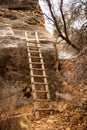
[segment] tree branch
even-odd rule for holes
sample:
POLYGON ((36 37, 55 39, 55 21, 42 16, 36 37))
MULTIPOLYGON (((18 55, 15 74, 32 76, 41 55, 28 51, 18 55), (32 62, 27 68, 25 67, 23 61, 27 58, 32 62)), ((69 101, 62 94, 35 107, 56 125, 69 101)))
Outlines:
POLYGON ((53 19, 49 17, 49 16, 44 13, 39 13, 42 15, 46 16, 50 21, 54 23, 53 19))
POLYGON ((80 3, 84 5, 85 5, 85 1, 84 3, 82 0, 80 0, 80 3))
POLYGON ((63 0, 61 0, 60 6, 60 10, 62 18, 62 19, 64 26, 64 30, 66 38, 68 38, 67 30, 65 18, 63 12, 63 0))
POLYGON ((50 11, 52 17, 56 28, 60 36, 61 34, 62 36, 62 33, 56 19, 53 13, 51 5, 50 0, 46 0, 50 11))
POLYGON ((46 0, 47 3, 52 17, 56 28, 58 32, 60 37, 64 40, 71 46, 78 51, 79 51, 79 48, 70 41, 68 37, 66 37, 63 35, 58 23, 53 13, 51 5, 50 0, 46 0))

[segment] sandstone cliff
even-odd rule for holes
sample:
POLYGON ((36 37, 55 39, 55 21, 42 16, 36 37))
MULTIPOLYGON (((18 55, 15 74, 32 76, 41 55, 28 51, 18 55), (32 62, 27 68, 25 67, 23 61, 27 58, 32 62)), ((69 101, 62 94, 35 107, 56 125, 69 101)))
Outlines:
MULTIPOLYGON (((39 8, 36 0, 0 0, 0 130, 50 130, 62 130, 60 129, 68 130, 72 130, 70 129, 77 130, 75 129, 82 130, 86 130, 87 126, 87 76, 86 78, 87 72, 87 47, 85 47, 83 51, 78 55, 76 55, 71 59, 69 53, 72 49, 64 47, 62 50, 62 55, 66 49, 70 59, 61 59, 59 66, 55 67, 56 63, 54 54, 55 54, 52 44, 48 44, 43 46, 43 55, 46 68, 47 72, 52 101, 54 101, 53 106, 55 114, 53 115, 42 115, 45 117, 39 121, 35 121, 34 119, 33 104, 33 100, 31 94, 28 99, 23 90, 27 88, 31 87, 30 82, 30 72, 28 62, 27 50, 26 46, 25 37, 25 31, 27 31, 30 38, 35 38, 35 32, 38 32, 40 38, 44 38, 48 40, 52 40, 51 36, 47 32, 44 27, 44 23, 43 18, 38 12, 39 8), (56 71, 58 68, 60 72, 56 71)), ((77 36, 75 42, 81 42, 81 48, 83 43, 77 36)), ((58 52, 62 45, 57 47, 58 52)), ((87 39, 85 37, 85 43, 87 43, 87 39)), ((82 33, 83 36, 87 33, 82 33)))
POLYGON ((3 35, 5 34, 2 34, 3 32, 6 33, 6 32, 11 34, 10 32, 14 31, 14 35, 24 37, 25 33, 24 35, 25 30, 29 32, 29 35, 32 35, 34 38, 34 33, 37 31, 41 37, 45 38, 49 38, 50 40, 51 36, 49 34, 46 30, 44 26, 44 22, 43 17, 40 13, 37 12, 40 12, 40 9, 37 1, 35 0, 36 1, 32 0, 34 1, 29 0, 23 1, 25 0, 19 1, 13 1, 15 0, 9 1, 11 0, 7 1, 3 1, 1 0, 0 2, 0 34, 3 35), (9 28, 10 26, 10 30, 9 32, 9 28), (1 31, 2 28, 3 31, 1 31))

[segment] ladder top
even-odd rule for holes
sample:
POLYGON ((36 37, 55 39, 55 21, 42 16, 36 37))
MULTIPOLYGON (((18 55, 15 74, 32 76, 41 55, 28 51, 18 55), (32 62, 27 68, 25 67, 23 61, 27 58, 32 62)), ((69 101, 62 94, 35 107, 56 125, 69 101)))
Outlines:
MULTIPOLYGON (((45 41, 45 45, 47 43, 51 43, 49 42, 54 43, 56 42, 52 40, 43 39, 39 39, 39 42, 43 42, 44 43, 45 41)), ((35 39, 27 38, 27 40, 26 41, 30 43, 37 43, 37 40, 35 39)))

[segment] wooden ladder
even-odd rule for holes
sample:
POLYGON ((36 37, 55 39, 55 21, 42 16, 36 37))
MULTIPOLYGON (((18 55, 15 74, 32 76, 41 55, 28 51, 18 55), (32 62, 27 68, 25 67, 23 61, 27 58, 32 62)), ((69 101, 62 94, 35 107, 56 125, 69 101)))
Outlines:
POLYGON ((27 33, 25 33, 26 35, 26 37, 28 52, 29 63, 30 71, 31 85, 32 89, 32 93, 34 101, 34 107, 35 115, 36 119, 40 119, 40 113, 43 112, 43 114, 46 110, 46 112, 50 112, 52 113, 53 109, 52 111, 52 107, 50 101, 50 95, 48 83, 47 78, 45 67, 42 54, 41 52, 41 48, 39 43, 39 39, 37 33, 35 33, 36 37, 36 42, 35 44, 31 44, 32 42, 32 40, 29 41, 27 33))

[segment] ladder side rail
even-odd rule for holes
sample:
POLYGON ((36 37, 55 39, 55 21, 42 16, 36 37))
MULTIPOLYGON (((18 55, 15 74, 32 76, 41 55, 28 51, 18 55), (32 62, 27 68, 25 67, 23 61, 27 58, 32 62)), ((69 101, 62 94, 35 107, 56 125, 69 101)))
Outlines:
MULTIPOLYGON (((48 102, 49 100, 50 101, 50 94, 48 84, 46 84, 45 86, 46 88, 47 93, 48 91, 47 96, 48 102)), ((44 77, 44 83, 48 83, 47 79, 48 78, 44 77)), ((46 69, 45 68, 44 64, 42 64, 42 69, 46 69)), ((43 75, 46 75, 46 71, 43 71, 43 75)), ((40 59, 41 63, 44 63, 43 62, 43 59, 40 59)), ((51 105, 50 102, 49 102, 49 106, 51 109, 51 105)), ((40 56, 43 56, 41 55, 43 54, 39 53, 40 56)))
MULTIPOLYGON (((39 119, 39 111, 37 111, 38 107, 37 96, 35 90, 36 90, 35 85, 36 84, 32 84, 34 81, 35 83, 34 79, 35 78, 31 76, 34 75, 32 68, 33 68, 32 65, 33 64, 29 64, 30 68, 30 73, 31 79, 31 84, 33 92, 32 94, 33 94, 34 103, 34 107, 36 119, 39 119)), ((32 63, 30 62, 32 61, 30 57, 32 55, 30 54, 32 53, 28 52, 29 59, 29 63, 32 63)), ((28 48, 29 50, 29 47, 28 48)))
MULTIPOLYGON (((37 42, 37 46, 40 47, 40 46, 39 42, 40 44, 39 40, 37 32, 35 33, 37 42)), ((44 63, 42 58, 41 60, 40 58, 40 62, 42 63, 42 69, 45 70, 45 67, 43 63, 44 63)), ((42 57, 41 49, 39 47, 40 54, 39 52, 39 57, 42 57)), ((47 72, 43 71, 43 75, 46 75, 46 73, 47 72)), ((47 80, 45 80, 45 83, 47 83, 47 80)))
MULTIPOLYGON (((50 98, 49 88, 48 85, 45 85, 46 89, 47 93, 48 91, 47 96, 48 101, 50 98)), ((36 32, 37 45, 39 48, 39 52, 40 50, 41 52, 40 46, 39 42, 40 44, 39 39, 37 34, 36 32)), ((42 58, 41 60, 40 58, 40 60, 42 64, 42 69, 44 70, 45 68, 44 64, 42 63, 44 63, 42 58)), ((44 76, 44 83, 48 83, 46 76, 45 78, 44 76)), ((46 71, 44 71, 43 70, 43 75, 46 75, 46 71)), ((40 51, 39 55, 41 58, 42 56, 42 54, 40 51)), ((50 103, 49 106, 50 107, 51 107, 50 103)))
MULTIPOLYGON (((36 99, 37 99, 37 96, 35 92, 36 88, 35 90, 35 84, 31 84, 33 92, 32 95, 33 93, 34 103, 34 107, 36 119, 39 119, 40 118, 39 111, 37 111, 38 107, 38 103, 36 99)), ((28 53, 29 65, 30 69, 30 76, 33 75, 34 75, 32 68, 33 68, 32 64, 30 64, 32 62, 31 55, 30 50, 29 52, 30 49, 28 45, 29 45, 28 40, 27 42, 28 36, 26 31, 25 34, 27 43, 28 53)), ((35 82, 34 81, 34 77, 31 77, 31 83, 35 82)))
MULTIPOLYGON (((28 56, 29 63, 30 72, 30 76, 33 75, 33 71, 32 68, 33 68, 32 64, 30 64, 32 62, 31 58, 31 54, 29 50, 30 50, 29 46, 28 45, 29 45, 28 40, 28 35, 26 30, 25 33, 27 43, 28 56)), ((31 77, 31 83, 34 82, 34 77, 31 77)), ((32 86, 32 89, 35 90, 35 86, 32 86)))

